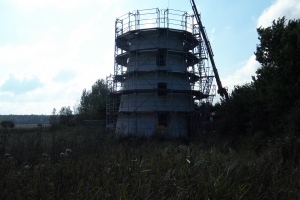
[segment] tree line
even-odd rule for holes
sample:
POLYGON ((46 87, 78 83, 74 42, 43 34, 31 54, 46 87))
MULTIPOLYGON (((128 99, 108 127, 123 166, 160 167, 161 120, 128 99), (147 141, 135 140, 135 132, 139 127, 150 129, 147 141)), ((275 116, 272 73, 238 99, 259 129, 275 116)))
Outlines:
POLYGON ((73 110, 68 106, 62 106, 59 111, 54 107, 51 116, 50 114, 49 121, 52 127, 66 126, 70 126, 81 125, 84 120, 106 120, 106 97, 109 91, 108 86, 103 79, 99 79, 92 85, 91 90, 83 89, 79 104, 74 106, 73 110))
POLYGON ((287 20, 284 16, 276 21, 274 20, 271 26, 266 28, 261 27, 257 29, 260 43, 257 45, 255 54, 256 58, 260 65, 250 83, 246 83, 242 85, 235 86, 228 100, 221 99, 221 102, 216 104, 215 108, 219 118, 217 125, 218 132, 222 134, 235 136, 242 135, 259 135, 263 137, 272 135, 285 134, 294 135, 300 133, 300 36, 300 20, 287 20))
POLYGON ((49 115, 35 115, 31 114, 33 115, 0 115, 0 121, 11 121, 15 124, 48 124, 49 122, 49 115))

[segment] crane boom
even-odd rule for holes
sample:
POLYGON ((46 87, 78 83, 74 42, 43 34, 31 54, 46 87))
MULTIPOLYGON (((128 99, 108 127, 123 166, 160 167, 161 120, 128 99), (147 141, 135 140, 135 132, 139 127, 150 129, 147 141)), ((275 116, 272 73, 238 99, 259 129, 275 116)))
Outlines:
POLYGON ((206 34, 205 29, 202 24, 201 19, 200 21, 200 16, 196 7, 194 0, 190 0, 191 2, 193 11, 195 15, 196 19, 197 22, 203 39, 207 48, 207 53, 208 51, 209 56, 212 66, 213 70, 216 80, 218 88, 218 92, 223 98, 225 95, 225 99, 228 100, 228 94, 227 89, 222 87, 222 83, 221 83, 217 68, 216 67, 213 56, 214 56, 211 46, 206 34))

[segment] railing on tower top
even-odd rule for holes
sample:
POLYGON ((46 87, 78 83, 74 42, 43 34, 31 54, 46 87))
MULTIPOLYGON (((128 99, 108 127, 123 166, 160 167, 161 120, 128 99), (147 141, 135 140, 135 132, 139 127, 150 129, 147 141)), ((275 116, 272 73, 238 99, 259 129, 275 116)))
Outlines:
POLYGON ((191 15, 184 11, 175 10, 171 9, 161 9, 155 8, 153 9, 137 10, 126 14, 116 19, 116 36, 121 35, 129 31, 142 29, 159 28, 169 28, 181 30, 185 30, 191 32, 192 32, 195 27, 196 23, 194 19, 194 15, 191 15))

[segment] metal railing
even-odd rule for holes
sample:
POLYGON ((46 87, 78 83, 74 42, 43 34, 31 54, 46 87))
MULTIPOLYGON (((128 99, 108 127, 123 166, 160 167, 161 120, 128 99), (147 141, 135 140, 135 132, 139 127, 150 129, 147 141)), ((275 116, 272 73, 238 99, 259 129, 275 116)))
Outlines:
POLYGON ((152 9, 137 10, 128 13, 116 19, 116 36, 121 35, 129 31, 135 30, 155 28, 171 28, 181 30, 185 30, 193 33, 193 28, 195 23, 194 19, 194 15, 191 15, 186 12, 177 10, 169 9, 162 9, 154 8, 152 9))

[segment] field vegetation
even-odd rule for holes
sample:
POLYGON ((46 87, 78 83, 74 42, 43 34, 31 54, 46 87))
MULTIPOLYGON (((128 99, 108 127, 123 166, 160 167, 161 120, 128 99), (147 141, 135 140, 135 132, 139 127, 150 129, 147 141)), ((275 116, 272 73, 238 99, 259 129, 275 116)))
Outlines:
POLYGON ((271 138, 267 141, 259 138, 250 138, 244 137, 228 139, 216 134, 203 136, 192 142, 184 138, 163 141, 162 138, 154 138, 146 140, 143 136, 134 135, 120 138, 114 135, 106 134, 100 128, 76 127, 56 130, 31 128, 18 128, 5 132, 2 128, 1 143, 0 172, 1 199, 300 199, 299 169, 300 147, 300 137, 293 137, 271 138))

